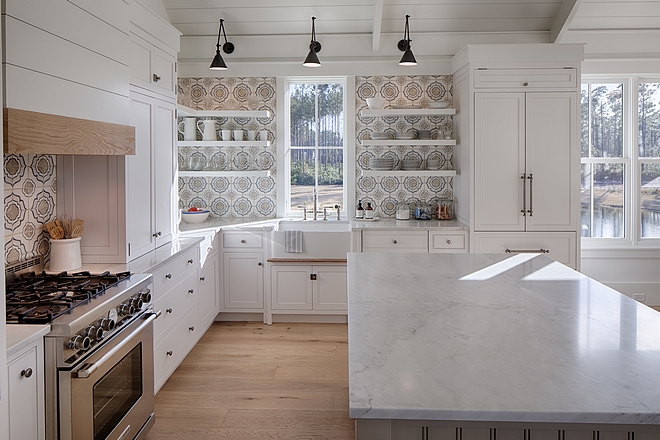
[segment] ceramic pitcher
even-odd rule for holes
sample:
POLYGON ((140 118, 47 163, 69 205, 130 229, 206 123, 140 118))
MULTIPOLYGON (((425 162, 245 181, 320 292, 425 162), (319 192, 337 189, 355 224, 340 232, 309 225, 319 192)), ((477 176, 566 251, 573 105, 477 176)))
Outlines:
POLYGON ((185 117, 178 125, 178 131, 183 134, 184 141, 196 141, 196 118, 192 117, 185 117))
POLYGON ((197 127, 202 133, 202 140, 207 141, 217 141, 216 128, 216 121, 213 119, 208 119, 206 120, 201 120, 197 122, 197 127), (202 123, 202 128, 200 127, 200 123, 202 123))

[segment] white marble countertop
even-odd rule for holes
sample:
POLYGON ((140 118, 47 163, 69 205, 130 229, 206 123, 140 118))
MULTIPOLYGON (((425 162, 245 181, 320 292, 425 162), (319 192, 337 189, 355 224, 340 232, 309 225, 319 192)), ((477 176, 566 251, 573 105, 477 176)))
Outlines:
MULTIPOLYGON (((397 220, 393 218, 381 218, 371 221, 359 220, 354 218, 350 219, 351 229, 416 229, 469 230, 467 226, 456 220, 397 220)), ((182 221, 179 226, 181 234, 184 235, 214 231, 229 227, 250 229, 255 228, 259 229, 268 228, 272 228, 275 223, 285 218, 231 218, 209 217, 205 222, 198 224, 188 224, 182 221)), ((307 220, 307 222, 312 222, 315 220, 307 220)), ((317 220, 317 222, 322 222, 322 220, 317 220)))
POLYGON ((660 424, 660 313, 558 263, 537 254, 504 255, 478 254, 352 254, 348 255, 349 376, 350 416, 354 418, 526 422, 660 424))
POLYGON ((10 357, 35 341, 41 338, 50 331, 50 325, 8 324, 6 327, 6 354, 8 358, 10 357))
POLYGON ((128 263, 101 263, 85 264, 80 268, 75 271, 88 271, 92 273, 101 273, 105 271, 115 272, 131 271, 131 273, 149 273, 155 270, 172 257, 177 254, 188 250, 193 247, 198 246, 203 239, 202 233, 197 236, 191 235, 174 240, 128 263))
POLYGON ((385 230, 390 229, 398 230, 403 229, 422 229, 461 230, 468 230, 469 228, 462 223, 456 220, 417 220, 413 219, 409 220, 397 220, 393 218, 382 218, 375 221, 369 221, 354 219, 351 220, 352 229, 381 229, 385 230))

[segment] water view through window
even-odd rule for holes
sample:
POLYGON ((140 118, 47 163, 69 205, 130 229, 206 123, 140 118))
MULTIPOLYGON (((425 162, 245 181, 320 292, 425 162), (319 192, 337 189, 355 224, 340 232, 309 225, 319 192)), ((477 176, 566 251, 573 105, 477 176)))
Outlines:
POLYGON ((600 84, 583 84, 581 91, 581 154, 582 158, 581 213, 581 236, 595 238, 626 238, 629 229, 625 223, 630 219, 637 223, 633 230, 638 231, 637 238, 660 238, 660 82, 639 82, 636 89, 637 107, 637 126, 628 137, 624 137, 624 121, 630 120, 624 113, 625 103, 632 100, 624 95, 624 83, 600 84), (636 142, 625 141, 634 138, 636 142))

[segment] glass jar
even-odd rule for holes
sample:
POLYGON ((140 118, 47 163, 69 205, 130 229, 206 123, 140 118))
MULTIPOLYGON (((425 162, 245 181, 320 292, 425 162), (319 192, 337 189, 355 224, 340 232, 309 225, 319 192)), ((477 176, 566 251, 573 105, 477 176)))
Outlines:
POLYGON ((449 199, 442 199, 437 203, 436 212, 436 218, 439 220, 450 220, 454 218, 454 204, 453 200, 449 199))
POLYGON ((415 205, 414 216, 416 220, 430 220, 432 217, 432 212, 430 207, 428 203, 424 202, 419 202, 415 205))
POLYGON ((410 210, 409 206, 406 202, 402 201, 401 201, 397 204, 396 215, 396 220, 409 220, 410 218, 410 210))

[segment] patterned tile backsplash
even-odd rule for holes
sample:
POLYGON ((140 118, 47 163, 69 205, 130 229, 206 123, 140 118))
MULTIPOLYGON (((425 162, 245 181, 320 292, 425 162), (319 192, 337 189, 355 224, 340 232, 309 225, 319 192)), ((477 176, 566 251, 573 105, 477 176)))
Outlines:
POLYGON ((50 249, 49 236, 43 227, 44 223, 51 221, 55 218, 56 188, 56 177, 55 156, 47 155, 18 155, 10 154, 4 156, 5 259, 6 265, 41 255, 48 262, 50 249))
MULTIPOLYGON (((197 207, 210 209, 213 216, 232 217, 276 217, 276 110, 276 79, 272 77, 247 77, 243 78, 180 78, 178 82, 178 99, 180 104, 199 110, 270 110, 269 118, 215 118, 218 139, 222 139, 221 130, 265 130, 271 145, 234 146, 200 145, 178 147, 179 169, 187 170, 190 158, 202 158, 205 170, 270 170, 270 176, 205 176, 203 172, 197 177, 179 177, 179 208, 197 207)), ((398 200, 428 202, 453 196, 452 178, 439 177, 361 176, 360 170, 368 169, 369 157, 393 156, 397 159, 440 159, 440 169, 453 169, 453 146, 362 146, 360 140, 369 139, 372 131, 407 131, 413 129, 432 130, 435 139, 440 131, 452 133, 452 117, 421 117, 417 116, 363 117, 359 112, 367 107, 366 98, 377 96, 385 98, 389 105, 421 105, 425 108, 430 101, 452 101, 452 77, 442 76, 356 76, 356 199, 373 203, 376 214, 393 217, 398 200)), ((56 188, 55 156, 45 155, 11 155, 4 155, 5 263, 11 263, 42 255, 48 262, 50 246, 43 224, 55 218, 56 188)))
POLYGON ((452 116, 404 116, 366 117, 361 115, 361 110, 367 109, 366 98, 381 97, 387 101, 386 106, 400 106, 419 105, 426 108, 429 102, 438 101, 447 101, 452 105, 453 79, 448 75, 433 76, 356 76, 356 200, 362 200, 363 206, 369 201, 374 207, 374 214, 393 218, 398 201, 432 203, 444 198, 453 199, 453 183, 451 177, 428 176, 362 176, 360 171, 369 169, 369 159, 373 157, 393 157, 396 163, 401 160, 416 159, 423 161, 433 159, 439 160, 440 170, 453 170, 453 147, 444 145, 400 146, 377 145, 373 146, 362 146, 361 141, 369 139, 372 132, 387 132, 393 140, 395 132, 408 132, 414 130, 431 130, 433 139, 441 138, 446 135, 452 136, 453 126, 452 116))
MULTIPOLYGON (((197 110, 270 110, 270 118, 231 117, 227 118, 203 118, 215 120, 217 140, 223 139, 222 130, 238 130, 264 132, 271 145, 222 146, 212 145, 178 146, 179 171, 189 171, 196 162, 202 169, 196 177, 179 177, 179 209, 193 207, 210 209, 212 217, 276 217, 276 209, 276 79, 268 77, 233 78, 179 78, 178 83, 178 103, 197 110), (252 170, 270 170, 270 176, 233 175, 221 176, 203 175, 210 171, 248 171, 252 170)), ((201 141, 201 133, 198 129, 197 139, 201 141)), ((184 140, 181 133, 179 139, 184 140)))

